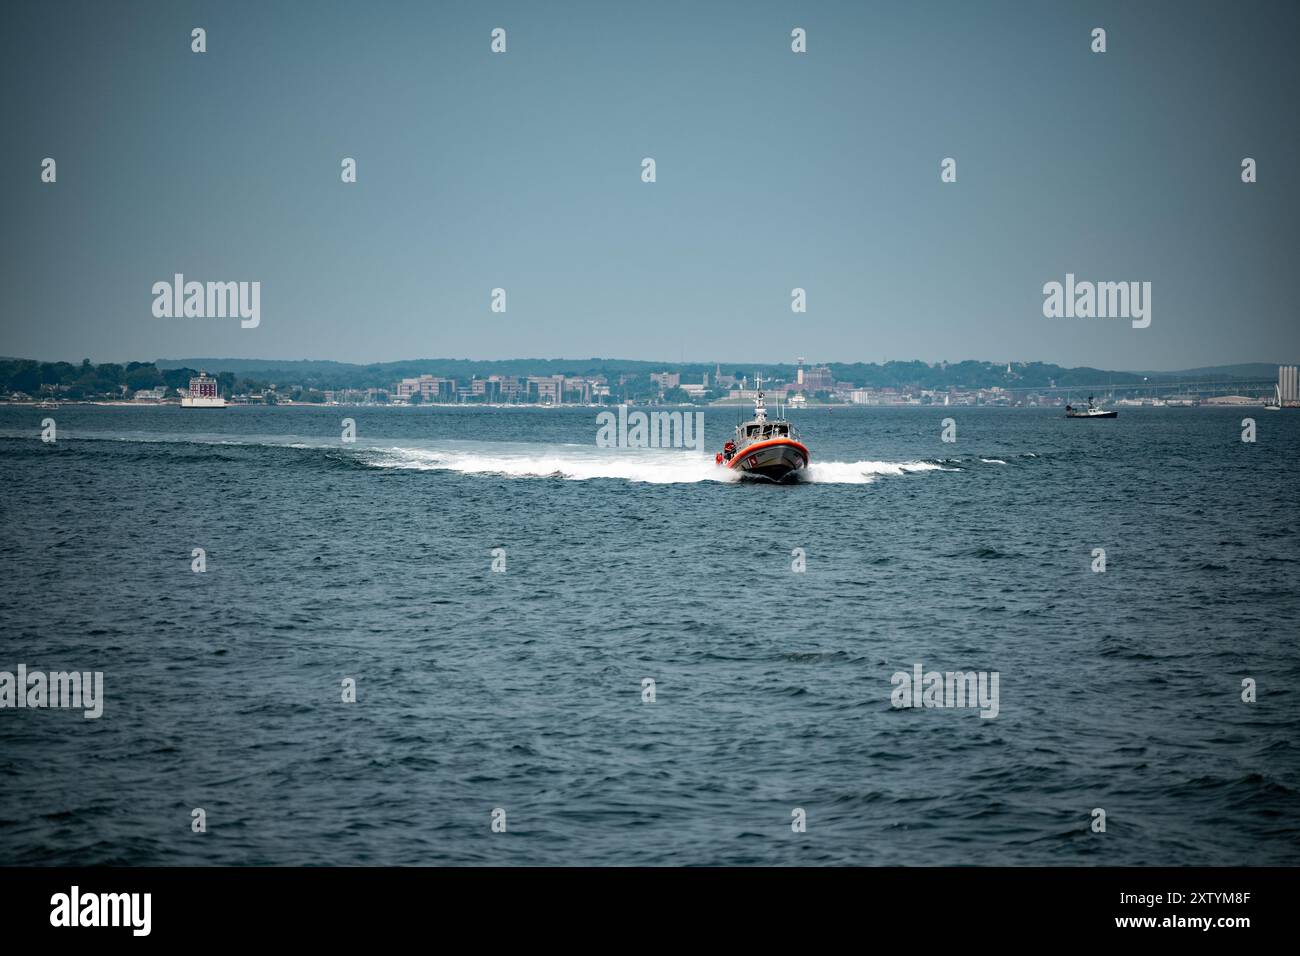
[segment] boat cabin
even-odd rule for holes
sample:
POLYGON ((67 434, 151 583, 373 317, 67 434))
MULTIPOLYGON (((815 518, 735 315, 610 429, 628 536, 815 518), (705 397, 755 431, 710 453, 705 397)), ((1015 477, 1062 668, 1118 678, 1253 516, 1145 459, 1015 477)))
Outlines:
POLYGON ((758 440, 781 437, 787 438, 791 437, 791 427, 789 423, 784 421, 753 421, 742 426, 742 438, 752 440, 758 440))

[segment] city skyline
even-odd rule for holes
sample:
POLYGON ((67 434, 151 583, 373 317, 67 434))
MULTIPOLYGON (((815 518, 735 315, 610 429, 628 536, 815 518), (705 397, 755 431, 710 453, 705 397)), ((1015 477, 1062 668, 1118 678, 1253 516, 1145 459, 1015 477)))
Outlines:
POLYGON ((0 359, 0 402, 21 404, 42 401, 188 401, 191 395, 240 403, 411 404, 495 404, 594 405, 635 402, 718 404, 756 398, 762 388, 777 402, 872 404, 1050 404, 1073 392, 1126 393, 1130 398, 1154 401, 1157 391, 1193 404, 1200 400, 1262 403, 1270 386, 1278 404, 1296 402, 1296 366, 1246 365, 1168 373, 1133 373, 1026 363, 893 363, 882 365, 806 363, 801 357, 796 364, 750 369, 736 365, 678 365, 595 359, 557 371, 527 361, 463 363, 430 360, 365 366, 329 362, 255 366, 199 359, 178 363, 53 363, 0 359))

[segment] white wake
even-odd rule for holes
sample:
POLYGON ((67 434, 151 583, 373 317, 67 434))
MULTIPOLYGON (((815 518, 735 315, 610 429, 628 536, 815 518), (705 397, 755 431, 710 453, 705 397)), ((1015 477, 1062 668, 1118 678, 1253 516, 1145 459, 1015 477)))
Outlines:
POLYGON ((808 479, 816 483, 870 484, 882 477, 901 477, 909 474, 939 471, 959 471, 960 469, 922 461, 900 462, 870 461, 844 462, 819 462, 815 461, 808 467, 808 479))
MULTIPOLYGON (((539 477, 581 481, 597 479, 614 479, 655 484, 679 484, 705 482, 733 482, 741 480, 740 474, 716 465, 713 456, 690 451, 606 449, 578 446, 551 446, 500 444, 470 449, 395 447, 365 449, 361 458, 368 466, 386 469, 451 472, 523 478, 539 477)), ((922 461, 900 462, 867 461, 847 462, 814 462, 800 477, 806 482, 836 484, 868 484, 882 477, 897 477, 915 473, 960 470, 922 461)))

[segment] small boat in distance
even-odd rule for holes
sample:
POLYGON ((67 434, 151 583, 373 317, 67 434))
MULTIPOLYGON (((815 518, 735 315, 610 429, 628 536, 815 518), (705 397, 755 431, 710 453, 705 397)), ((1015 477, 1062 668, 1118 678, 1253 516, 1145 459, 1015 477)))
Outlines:
POLYGON ((728 441, 716 458, 717 464, 737 471, 744 475, 765 479, 774 482, 782 482, 796 475, 807 467, 810 457, 808 449, 800 440, 797 430, 783 418, 767 420, 761 377, 758 377, 754 417, 736 427, 735 439, 728 441))
POLYGON ((1113 410, 1103 410, 1094 404, 1093 396, 1091 394, 1088 398, 1087 408, 1081 408, 1066 404, 1066 418, 1117 418, 1118 413, 1113 410))
POLYGON ((1264 405, 1264 410, 1280 410, 1282 406, 1281 390, 1279 385, 1275 385, 1275 398, 1271 401, 1266 401, 1264 405))

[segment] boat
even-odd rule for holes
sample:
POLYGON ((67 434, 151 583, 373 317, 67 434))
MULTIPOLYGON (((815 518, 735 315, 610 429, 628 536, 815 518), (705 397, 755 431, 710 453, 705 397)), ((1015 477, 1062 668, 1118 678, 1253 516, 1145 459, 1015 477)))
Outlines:
POLYGON ((1089 395, 1086 409, 1066 404, 1066 418, 1117 418, 1118 412, 1113 410, 1103 410, 1094 404, 1093 396, 1089 395))
POLYGON ((1282 406, 1281 390, 1279 385, 1275 385, 1275 396, 1272 402, 1265 401, 1264 410, 1280 410, 1282 406))
POLYGON ((226 400, 220 396, 218 389, 218 382, 216 378, 207 375, 203 370, 199 374, 190 379, 189 393, 182 398, 182 407, 193 408, 224 408, 227 404, 226 400))
POLYGON ((808 465, 810 456, 797 431, 790 422, 780 417, 768 420, 761 377, 756 378, 757 393, 753 418, 738 425, 733 440, 728 441, 716 458, 717 464, 738 472, 742 475, 779 483, 798 476, 808 465))

